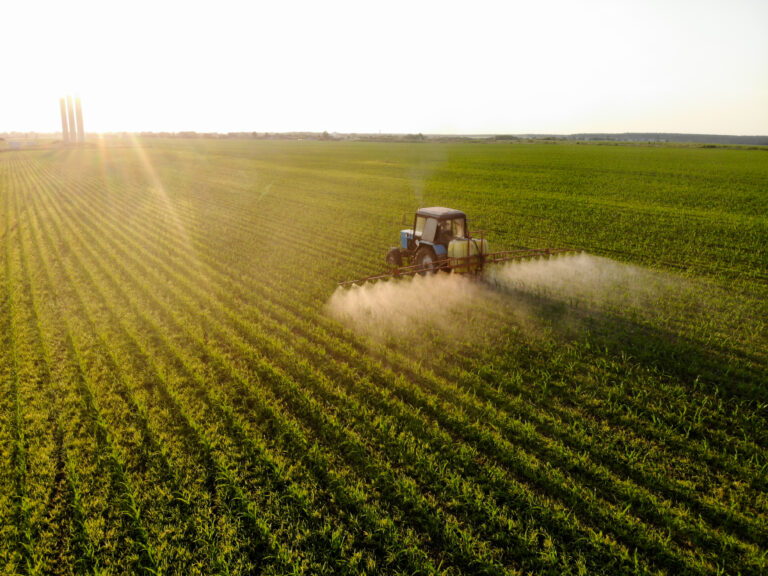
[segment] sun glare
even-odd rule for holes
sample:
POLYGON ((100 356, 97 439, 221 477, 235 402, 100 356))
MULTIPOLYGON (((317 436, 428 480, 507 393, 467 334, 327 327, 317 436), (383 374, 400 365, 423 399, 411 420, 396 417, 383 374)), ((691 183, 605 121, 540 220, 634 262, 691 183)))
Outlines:
POLYGON ((89 131, 285 131, 511 133, 645 130, 744 133, 768 133, 768 37, 762 28, 768 20, 768 4, 756 1, 671 3, 659 1, 639 3, 611 2, 478 2, 471 8, 456 2, 390 3, 327 2, 247 3, 146 2, 112 3, 79 1, 71 2, 11 3, 5 7, 4 45, 14 47, 13 55, 4 59, 4 75, 10 88, 2 91, 3 130, 58 131, 57 101, 63 94, 80 94, 89 131))

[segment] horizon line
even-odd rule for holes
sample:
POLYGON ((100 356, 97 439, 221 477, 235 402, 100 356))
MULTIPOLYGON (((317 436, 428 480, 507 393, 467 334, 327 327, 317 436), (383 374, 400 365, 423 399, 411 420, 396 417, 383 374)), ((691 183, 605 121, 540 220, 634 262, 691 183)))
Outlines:
MULTIPOLYGON (((592 136, 659 135, 682 136, 710 136, 752 138, 768 138, 768 134, 745 134, 714 132, 639 131, 625 131, 615 132, 601 131, 589 132, 585 131, 577 132, 439 132, 384 132, 380 131, 372 132, 357 131, 275 130, 202 131, 194 130, 112 130, 110 131, 88 131, 87 135, 96 136, 129 134, 136 135, 148 134, 191 135, 215 135, 292 134, 355 136, 413 136, 436 137, 492 137, 497 136, 532 137, 559 137, 592 136)), ((0 137, 13 135, 62 136, 62 131, 41 132, 35 131, 10 130, 0 132, 0 137)))

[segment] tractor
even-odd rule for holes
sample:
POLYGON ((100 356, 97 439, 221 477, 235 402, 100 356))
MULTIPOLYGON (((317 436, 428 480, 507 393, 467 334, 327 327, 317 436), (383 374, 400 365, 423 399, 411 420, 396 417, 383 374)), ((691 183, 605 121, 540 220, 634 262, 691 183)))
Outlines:
MULTIPOLYGON (((401 276, 423 275, 443 271, 447 272, 480 274, 487 263, 496 263, 574 251, 570 249, 527 249, 490 253, 488 245, 481 232, 478 238, 470 235, 465 213, 459 210, 442 207, 419 208, 415 213, 412 228, 400 230, 400 245, 389 249, 386 254, 387 272, 357 280, 340 282, 339 286, 346 287, 367 282, 401 276)), ((406 216, 402 222, 406 224, 406 216)))
POLYGON ((482 256, 488 253, 488 246, 485 240, 470 237, 465 213, 459 210, 441 207, 431 207, 418 209, 415 214, 412 228, 400 230, 400 246, 391 248, 386 254, 386 262, 390 270, 397 270, 401 268, 415 266, 418 272, 427 272, 439 270, 449 271, 454 268, 460 272, 476 271, 482 268, 482 256), (466 261, 466 256, 476 256, 473 262, 466 261))

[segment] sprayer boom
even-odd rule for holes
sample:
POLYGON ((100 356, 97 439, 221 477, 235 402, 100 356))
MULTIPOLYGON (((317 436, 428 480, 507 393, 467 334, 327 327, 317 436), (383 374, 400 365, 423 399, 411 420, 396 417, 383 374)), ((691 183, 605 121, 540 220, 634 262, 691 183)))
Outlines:
POLYGON ((339 287, 349 287, 353 285, 360 285, 371 282, 393 278, 418 275, 423 275, 440 271, 463 273, 482 274, 485 265, 542 257, 548 257, 553 255, 577 252, 573 249, 548 249, 524 249, 473 255, 455 258, 448 258, 425 264, 418 264, 396 268, 383 273, 356 280, 339 282, 339 287))

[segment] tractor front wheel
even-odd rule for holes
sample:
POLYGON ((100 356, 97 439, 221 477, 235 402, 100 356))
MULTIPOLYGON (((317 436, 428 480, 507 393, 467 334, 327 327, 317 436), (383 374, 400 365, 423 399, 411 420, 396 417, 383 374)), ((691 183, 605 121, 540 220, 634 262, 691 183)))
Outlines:
POLYGON ((428 273, 433 273, 437 271, 436 262, 437 259, 434 250, 428 246, 422 246, 417 251, 415 257, 415 264, 424 269, 419 273, 423 274, 428 273))
POLYGON ((403 263, 402 259, 402 255, 399 248, 394 247, 389 250, 386 255, 386 260, 387 266, 391 269, 396 269, 401 267, 403 263))

